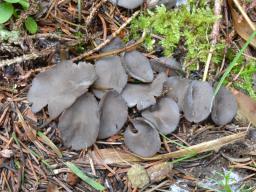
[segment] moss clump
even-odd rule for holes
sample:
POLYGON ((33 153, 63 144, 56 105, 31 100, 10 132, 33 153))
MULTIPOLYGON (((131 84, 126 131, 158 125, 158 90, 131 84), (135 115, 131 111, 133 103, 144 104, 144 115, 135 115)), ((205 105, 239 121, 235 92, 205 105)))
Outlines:
POLYGON ((252 98, 256 99, 256 93, 255 89, 253 85, 254 82, 253 75, 256 74, 256 61, 251 59, 252 60, 249 60, 242 71, 240 71, 241 65, 239 65, 234 69, 234 73, 238 74, 240 72, 239 78, 238 80, 234 82, 234 87, 238 88, 239 89, 245 90, 249 96, 250 95, 252 98))
MULTIPOLYGON (((210 33, 211 33, 213 24, 217 19, 214 15, 211 7, 205 3, 199 3, 196 8, 196 3, 192 2, 188 5, 171 10, 167 10, 163 5, 156 7, 154 11, 148 10, 131 23, 131 38, 139 38, 139 31, 145 30, 148 32, 145 40, 144 45, 148 50, 153 50, 157 45, 163 47, 164 55, 169 56, 174 53, 178 46, 184 46, 185 48, 186 55, 184 59, 184 64, 189 67, 188 70, 194 70, 199 68, 200 64, 204 64, 206 62, 210 47, 210 33), (157 36, 160 38, 155 38, 157 36)), ((215 51, 212 60, 213 63, 220 63, 222 56, 221 54, 224 47, 224 43, 217 43, 215 51)))

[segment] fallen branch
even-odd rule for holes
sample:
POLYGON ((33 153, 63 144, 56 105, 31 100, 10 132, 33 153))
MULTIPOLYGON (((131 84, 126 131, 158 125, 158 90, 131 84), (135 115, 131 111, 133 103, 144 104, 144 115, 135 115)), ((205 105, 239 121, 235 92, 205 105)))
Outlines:
POLYGON ((126 51, 130 51, 134 49, 144 41, 146 34, 146 32, 144 31, 141 38, 136 42, 133 44, 126 46, 122 48, 107 52, 99 53, 101 54, 93 55, 85 58, 88 60, 95 59, 99 59, 103 57, 115 55, 119 54, 126 51))
POLYGON ((44 50, 39 53, 33 53, 25 54, 21 56, 15 57, 12 59, 8 59, 0 61, 0 68, 5 66, 9 66, 13 64, 17 64, 27 61, 33 60, 38 58, 44 56, 48 55, 54 51, 55 50, 51 48, 49 49, 44 50))
POLYGON ((103 4, 108 0, 104 0, 100 1, 97 5, 96 3, 96 6, 94 6, 90 13, 90 14, 87 18, 85 22, 85 26, 89 26, 91 24, 92 20, 100 7, 103 5, 101 4, 103 4))
POLYGON ((188 155, 195 154, 199 154, 204 152, 213 151, 217 151, 222 147, 226 145, 230 144, 242 139, 246 136, 246 132, 242 132, 240 133, 234 134, 210 141, 205 142, 195 145, 173 152, 165 154, 159 155, 149 158, 145 158, 137 156, 133 154, 118 150, 112 149, 102 149, 95 151, 92 152, 93 163, 94 162, 99 165, 108 164, 121 164, 121 165, 129 163, 146 161, 159 160, 165 160, 173 158, 180 158, 188 155))
MULTIPOLYGON (((211 34, 211 38, 212 38, 210 50, 208 55, 203 76, 203 81, 206 81, 209 68, 211 60, 215 47, 216 43, 217 43, 217 39, 219 35, 219 31, 221 18, 218 18, 215 22, 213 26, 212 32, 211 34)), ((215 16, 220 17, 221 15, 221 9, 223 1, 221 0, 215 0, 214 11, 215 16)))

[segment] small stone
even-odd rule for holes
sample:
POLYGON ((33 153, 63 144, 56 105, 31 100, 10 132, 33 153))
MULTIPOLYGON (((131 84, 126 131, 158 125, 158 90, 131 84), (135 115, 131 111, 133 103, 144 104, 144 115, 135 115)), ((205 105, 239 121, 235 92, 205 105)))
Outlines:
POLYGON ((130 169, 129 169, 127 173, 129 181, 130 181, 133 187, 142 188, 148 184, 149 184, 150 180, 146 170, 145 171, 144 167, 138 164, 133 165, 130 169))

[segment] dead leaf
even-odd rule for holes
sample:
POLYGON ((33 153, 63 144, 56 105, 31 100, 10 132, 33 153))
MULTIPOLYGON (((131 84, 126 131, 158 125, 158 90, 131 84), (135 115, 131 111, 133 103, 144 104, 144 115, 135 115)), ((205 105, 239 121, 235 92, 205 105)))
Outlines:
POLYGON ((67 183, 72 186, 75 186, 80 180, 80 178, 73 173, 72 172, 68 172, 67 175, 67 183))
POLYGON ((167 177, 171 175, 172 167, 173 169, 173 164, 169 162, 163 162, 159 163, 155 165, 154 165, 147 169, 147 172, 150 178, 151 182, 159 182, 166 178, 167 177))
POLYGON ((24 116, 25 116, 35 122, 37 122, 37 118, 33 112, 32 112, 31 108, 27 108, 25 112, 24 111, 24 116))
POLYGON ((150 180, 147 172, 144 167, 138 164, 133 165, 128 171, 127 174, 128 178, 131 183, 133 187, 142 188, 151 182, 150 181, 150 180))
POLYGON ((239 113, 243 116, 255 126, 256 126, 256 101, 254 100, 250 97, 237 90, 233 89, 232 88, 232 92, 235 96, 238 104, 238 113, 239 113))
POLYGON ((28 99, 32 104, 32 111, 37 112, 47 105, 50 117, 55 118, 62 112, 67 108, 71 106, 77 98, 87 91, 88 87, 96 80, 96 74, 94 66, 88 63, 81 62, 77 65, 69 61, 65 61, 56 65, 50 69, 37 75, 34 79, 31 87, 28 93, 28 99))
POLYGON ((49 182, 47 188, 46 192, 59 192, 59 190, 57 186, 58 185, 53 184, 55 183, 49 182))
POLYGON ((59 126, 63 140, 64 145, 72 148, 76 150, 80 150, 80 149, 89 147, 95 143, 98 135, 100 123, 99 114, 99 110, 98 103, 95 97, 90 93, 86 93, 77 99, 77 101, 60 116, 59 121, 59 126))
MULTIPOLYGON (((246 20, 242 17, 240 17, 239 13, 235 10, 234 6, 235 6, 232 1, 233 0, 228 0, 228 3, 231 11, 232 19, 233 24, 236 31, 245 41, 247 41, 253 32, 246 20)), ((256 47, 256 39, 253 39, 250 44, 255 47, 256 47)), ((254 21, 254 23, 256 27, 256 23, 254 21)))

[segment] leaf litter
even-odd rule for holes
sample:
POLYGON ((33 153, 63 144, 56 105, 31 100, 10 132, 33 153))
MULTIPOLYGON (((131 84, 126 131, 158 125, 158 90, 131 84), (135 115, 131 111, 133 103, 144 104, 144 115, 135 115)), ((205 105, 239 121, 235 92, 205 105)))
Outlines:
MULTIPOLYGON (((136 133, 136 128, 132 123, 135 120, 139 118, 135 118, 137 116, 142 119, 142 122, 147 122, 151 128, 153 128, 156 131, 159 137, 159 128, 164 125, 172 125, 174 130, 167 130, 171 133, 175 130, 175 120, 171 120, 171 118, 166 119, 165 114, 170 113, 170 108, 166 108, 170 102, 163 102, 163 101, 174 101, 172 102, 173 107, 173 102, 177 102, 177 97, 171 96, 173 93, 175 96, 174 91, 171 91, 173 88, 159 81, 155 81, 158 77, 160 72, 164 72, 168 75, 167 81, 170 77, 169 76, 177 75, 178 73, 169 73, 175 71, 177 69, 178 72, 181 69, 178 67, 175 69, 173 66, 169 65, 166 60, 160 63, 165 63, 160 69, 155 68, 150 61, 152 69, 154 75, 152 81, 145 82, 145 80, 140 80, 144 74, 141 74, 132 76, 132 73, 127 70, 127 66, 126 69, 129 77, 129 83, 127 83, 132 85, 141 85, 143 87, 144 85, 151 88, 147 88, 149 95, 153 96, 151 97, 154 104, 147 105, 143 110, 138 110, 136 105, 134 107, 129 107, 129 115, 127 109, 123 110, 127 112, 128 117, 123 117, 124 120, 124 124, 118 121, 119 124, 116 124, 119 114, 115 116, 113 115, 115 112, 108 114, 109 110, 111 112, 114 109, 110 107, 112 104, 125 106, 124 108, 127 108, 126 105, 123 105, 125 101, 123 100, 122 93, 124 88, 125 89, 128 85, 126 85, 118 92, 118 88, 111 85, 109 87, 99 86, 98 90, 100 93, 100 96, 97 97, 97 100, 93 94, 95 94, 95 83, 100 78, 100 75, 96 74, 96 68, 94 75, 96 76, 94 80, 91 79, 91 81, 86 89, 85 87, 81 87, 81 90, 75 90, 75 94, 70 96, 73 100, 71 103, 65 102, 54 105, 53 101, 50 101, 49 97, 46 97, 47 102, 45 101, 37 106, 35 105, 35 109, 37 107, 37 110, 33 110, 34 112, 39 112, 42 108, 47 106, 48 109, 47 111, 51 118, 56 118, 54 122, 50 122, 50 126, 44 133, 46 137, 43 138, 46 145, 48 145, 53 151, 55 151, 57 154, 62 155, 59 152, 58 148, 53 143, 56 143, 57 145, 61 144, 58 139, 53 136, 56 136, 53 133, 49 133, 56 130, 61 130, 60 125, 61 125, 61 118, 63 118, 64 114, 67 114, 68 112, 84 95, 91 95, 95 99, 92 99, 92 103, 96 106, 97 103, 97 107, 95 107, 95 110, 91 110, 94 111, 96 115, 98 113, 98 119, 96 118, 92 121, 96 122, 99 121, 99 130, 100 131, 102 125, 101 120, 102 121, 103 117, 100 117, 103 116, 102 114, 105 114, 104 120, 109 123, 109 125, 114 124, 119 125, 115 127, 116 131, 105 137, 111 137, 110 140, 107 140, 107 145, 113 141, 113 144, 115 144, 115 138, 121 138, 122 141, 122 135, 117 135, 112 137, 111 135, 118 134, 120 132, 122 133, 122 128, 125 128, 129 125, 132 132, 136 133), (151 115, 151 121, 143 117, 143 113, 147 111, 151 115), (57 118, 60 114, 59 125, 56 127, 55 122, 58 122, 57 118), (159 85, 156 85, 155 89, 153 87, 154 82, 159 82, 159 85), (53 142, 50 145, 46 144, 48 142, 52 140, 53 142), (161 112, 167 110, 167 112, 162 115, 161 112), (60 129, 55 129, 55 127, 60 128, 60 129), (166 105, 160 103, 167 103, 166 105), (103 113, 104 110, 108 112, 103 113), (118 102, 120 99, 122 102, 118 102), (121 130, 118 128, 121 127, 121 130), (89 93, 85 93, 89 91, 89 93), (55 107, 59 109, 55 109, 55 107)), ((168 155, 164 156, 165 154, 161 155, 163 148, 155 152, 156 154, 158 152, 161 154, 151 158, 149 155, 148 159, 141 157, 141 154, 137 153, 137 155, 127 153, 127 147, 120 146, 121 150, 118 150, 119 147, 117 147, 117 150, 108 148, 108 149, 97 149, 97 145, 95 146, 92 154, 90 152, 91 149, 87 153, 89 155, 89 159, 92 157, 92 161, 95 162, 95 165, 100 165, 97 163, 98 160, 103 160, 104 161, 101 166, 105 167, 114 175, 112 168, 106 166, 108 164, 123 163, 127 166, 129 162, 138 162, 138 163, 144 164, 146 161, 155 161, 155 160, 169 159, 170 158, 182 157, 185 154, 190 150, 187 149, 174 151, 168 155), (95 154, 99 155, 97 158, 93 158, 96 157, 95 154), (114 160, 118 160, 114 162, 114 160)), ((25 147, 25 154, 27 156, 27 154, 32 155, 32 159, 36 161, 41 159, 43 163, 47 163, 49 159, 48 158, 52 159, 52 154, 55 155, 49 151, 46 150, 43 145, 37 145, 41 143, 36 142, 36 148, 33 149, 26 148, 24 143, 22 143, 25 140, 19 141, 22 147, 25 147), (43 151, 39 152, 37 148, 43 151), (26 152, 27 149, 29 153, 26 152), (44 155, 47 154, 47 156, 44 155)), ((235 141, 243 137, 244 135, 234 135, 233 138, 222 138, 213 142, 201 143, 205 145, 205 147, 199 144, 199 146, 192 146, 193 151, 195 149, 199 154, 205 151, 216 150, 232 141, 235 141)), ((78 113, 73 108, 74 116, 72 114, 66 115, 67 119, 71 121, 62 124, 70 125, 68 134, 72 133, 72 130, 74 135, 74 132, 77 132, 73 130, 74 127, 76 128, 80 126, 73 125, 76 124, 73 121, 78 121, 78 123, 87 124, 85 122, 90 121, 86 118, 84 120, 78 120, 74 116, 77 116, 78 113)), ((253 106, 254 102, 248 99, 250 102, 245 102, 245 104, 240 104, 238 106, 239 111, 243 107, 243 115, 250 118, 249 119, 253 121, 253 115, 252 111, 246 110, 246 106, 250 103, 253 106)), ((182 121, 180 127, 185 125, 183 123, 182 115, 184 113, 184 99, 187 91, 187 87, 185 86, 183 95, 183 99, 180 99, 180 103, 176 104, 176 107, 172 108, 173 109, 175 108, 177 113, 177 106, 179 107, 180 113, 177 114, 181 115, 182 121)), ((187 84, 188 87, 192 87, 191 89, 190 100, 194 102, 190 102, 191 105, 190 107, 195 111, 198 110, 199 107, 194 107, 193 103, 198 103, 198 101, 195 101, 196 97, 193 97, 193 86, 191 86, 193 80, 188 79, 186 81, 189 82, 187 84)), ((55 185, 57 183, 60 186, 68 191, 72 191, 69 189, 70 186, 63 183, 57 177, 53 177, 55 185)), ((70 80, 72 83, 76 84, 78 79, 68 78, 71 76, 67 75, 64 78, 62 77, 55 82, 66 82, 70 80)), ((66 148, 61 148, 61 151, 64 151, 65 158, 73 157, 77 152, 71 151, 66 148)), ((8 118, 6 120, 5 117, 8 117, 9 114, 9 109, 8 112, 1 115, 0 120, 1 123, 6 126, 8 122, 10 122, 8 118)), ((37 171, 29 175, 32 175, 31 179, 34 176, 36 178, 38 174, 42 175, 40 166, 36 166, 32 164, 32 168, 36 168, 37 171)), ((112 51, 124 47, 117 45, 120 43, 117 41, 116 45, 113 48, 108 49, 108 46, 106 46, 106 50, 103 50, 104 48, 100 51, 105 52, 112 51)), ((74 142, 71 138, 69 142, 63 142, 66 147, 70 147, 75 150, 74 146, 78 143, 74 142)), ((45 119, 47 113, 45 113, 45 110, 37 114, 36 114, 36 118, 39 123, 43 115, 43 119, 45 119)), ((78 149, 83 148, 87 148, 89 146, 86 144, 87 141, 85 141, 80 138, 78 140, 83 146, 78 146, 78 149)), ((20 118, 23 118, 24 115, 24 121, 27 121, 27 115, 21 110, 22 116, 20 118)), ((227 123, 233 119, 233 111, 226 121, 227 123)), ((21 137, 19 127, 16 127, 16 124, 14 125, 20 139, 21 137)), ((45 92, 49 91, 51 88, 54 89, 54 86, 52 87, 49 84, 48 88, 45 86, 47 89, 43 90, 45 92)), ((30 100, 32 104, 32 109, 35 102, 37 102, 35 98, 30 100)), ((214 104, 212 110, 211 114, 207 114, 213 119, 214 104)), ((3 138, 1 134, 1 139, 9 145, 11 143, 3 138)), ((69 61, 64 61, 64 62, 70 62, 72 66, 79 66, 80 64, 77 65, 69 61)), ((119 176, 120 170, 118 168, 114 169, 119 176)), ((47 82, 46 77, 42 78, 41 81, 46 81, 42 85, 47 82)), ((163 145, 160 146, 166 147, 165 139, 163 139, 163 145)), ((93 172, 95 171, 91 163, 87 163, 87 165, 90 164, 93 172)), ((228 114, 228 111, 218 109, 220 111, 228 114)), ((192 126, 191 130, 194 131, 194 124, 188 124, 192 126)), ((63 90, 68 93, 73 87, 66 90, 63 90)), ((82 150, 79 156, 83 156, 84 150, 82 150)), ((72 172, 77 172, 77 169, 71 169, 72 172)), ((55 76, 63 76, 56 72, 55 76)), ((54 80, 50 84, 54 84, 55 81, 54 78, 49 78, 54 80)), ((19 156, 18 161, 16 161, 17 166, 19 166, 19 156)), ((63 141, 65 134, 61 134, 63 141)), ((223 106, 221 104, 216 104, 218 107, 223 106)), ((150 162, 146 167, 153 165, 150 162)), ((204 127, 204 122, 199 125, 204 127)), ((6 185, 8 186, 8 183, 4 184, 3 189, 6 185)), ((57 169, 54 170, 56 174, 58 172, 57 169)), ((231 95, 231 102, 234 99, 231 95)), ((154 176, 157 170, 153 171, 154 176)), ((90 108, 88 106, 92 106, 88 104, 86 108, 90 108)), ((100 141, 98 145, 99 147, 101 144, 100 141)), ((111 69, 107 73, 111 73, 111 69)), ((85 110, 81 110, 83 114, 85 110)), ((85 132, 82 132, 84 137, 85 132)), ((109 184, 104 185, 109 187, 109 184)), ((77 186, 75 186, 76 189, 74 189, 76 192, 77 186)), ((222 102, 227 103, 225 101, 219 101, 222 102)), ((187 121, 184 123, 191 123, 187 121)), ((98 138, 95 139, 94 144, 98 138)), ((97 186, 92 187, 96 189, 97 186)), ((102 60, 107 59, 107 58, 103 58, 102 60)), ((166 80, 166 77, 164 79, 163 82, 166 80)), ((99 132, 97 136, 99 138, 99 132)), ((125 171, 121 169, 121 172, 125 171)), ((125 66, 124 62, 122 65, 125 66)), ((226 128, 228 129, 229 124, 226 128)), ((219 93, 221 93, 221 88, 219 93)), ((230 91, 228 95, 230 96, 230 91)), ((85 112, 85 114, 90 112, 85 112)), ((215 123, 218 125, 217 121, 215 123)), ((83 125, 81 127, 86 127, 83 125)), ((33 145, 28 147, 33 147, 33 145)), ((17 156, 14 154, 15 158, 17 156)), ((120 56, 123 58, 123 55, 120 56)), ((32 126, 32 129, 35 128, 32 126)), ((135 151, 131 150, 134 153, 135 151)), ((31 167, 28 168, 31 170, 31 167)), ((103 75, 103 79, 105 76, 103 75)), ((196 90, 195 92, 197 96, 196 90)), ((91 109, 87 109, 87 111, 91 109)), ((90 114, 88 118, 90 118, 90 114)), ((26 162, 28 162, 26 158, 26 162)), ((51 94, 54 95, 55 93, 51 94)), ((36 89, 39 90, 39 88, 36 89)), ((178 91, 178 89, 175 90, 178 91)), ((5 99, 3 101, 5 102, 5 99)), ((209 106, 205 105, 207 107, 209 106)), ((225 123, 222 123, 224 125, 225 123)))

